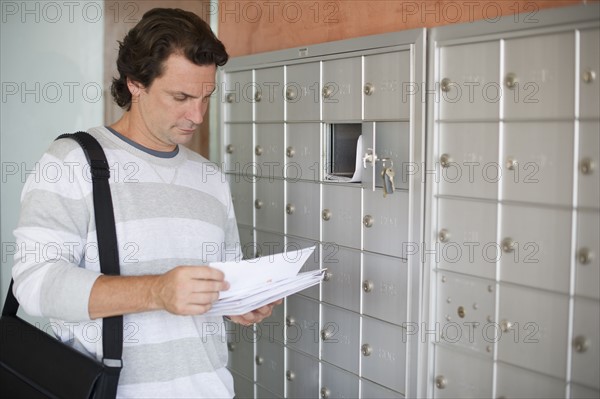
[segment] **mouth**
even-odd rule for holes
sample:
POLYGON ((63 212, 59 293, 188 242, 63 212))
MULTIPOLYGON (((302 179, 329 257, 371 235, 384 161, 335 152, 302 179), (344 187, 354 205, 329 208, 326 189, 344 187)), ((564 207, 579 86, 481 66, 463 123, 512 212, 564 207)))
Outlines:
POLYGON ((197 128, 190 129, 180 128, 179 129, 179 130, 187 134, 192 134, 196 132, 197 128))

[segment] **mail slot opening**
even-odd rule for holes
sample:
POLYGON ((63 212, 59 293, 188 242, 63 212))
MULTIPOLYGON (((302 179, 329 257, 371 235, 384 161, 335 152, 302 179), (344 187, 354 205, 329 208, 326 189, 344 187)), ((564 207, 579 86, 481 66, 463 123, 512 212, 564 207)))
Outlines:
POLYGON ((362 152, 361 145, 362 124, 338 123, 340 124, 327 124, 327 160, 326 165, 327 179, 332 180, 352 181, 360 181, 360 178, 356 179, 357 166, 357 160, 362 152))

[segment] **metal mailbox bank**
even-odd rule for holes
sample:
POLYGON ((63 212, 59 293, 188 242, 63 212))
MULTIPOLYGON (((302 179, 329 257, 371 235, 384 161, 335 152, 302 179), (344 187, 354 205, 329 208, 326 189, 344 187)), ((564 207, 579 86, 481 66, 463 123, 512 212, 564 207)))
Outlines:
POLYGON ((287 298, 268 320, 252 327, 229 326, 230 369, 235 379, 237 397, 344 398, 460 397, 597 398, 600 394, 600 264, 600 84, 600 8, 596 5, 540 11, 533 21, 512 16, 500 20, 398 32, 236 58, 220 71, 220 111, 222 164, 230 183, 244 254, 248 258, 316 245, 317 250, 304 269, 328 268, 322 284, 287 298))

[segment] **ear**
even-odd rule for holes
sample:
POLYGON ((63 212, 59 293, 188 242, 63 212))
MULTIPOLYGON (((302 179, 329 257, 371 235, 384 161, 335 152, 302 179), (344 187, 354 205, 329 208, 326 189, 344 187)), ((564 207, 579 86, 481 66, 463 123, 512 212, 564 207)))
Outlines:
POLYGON ((130 92, 133 98, 134 98, 138 97, 143 89, 143 85, 139 82, 133 81, 129 78, 127 78, 127 85, 130 92))

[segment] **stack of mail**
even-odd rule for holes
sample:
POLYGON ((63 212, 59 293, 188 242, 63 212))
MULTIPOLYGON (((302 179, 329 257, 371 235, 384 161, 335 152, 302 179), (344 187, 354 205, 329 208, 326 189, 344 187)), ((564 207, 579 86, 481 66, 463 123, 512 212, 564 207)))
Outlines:
POLYGON ((229 262, 211 263, 210 266, 221 270, 225 275, 225 280, 231 284, 229 290, 220 292, 219 300, 214 303, 210 311, 205 315, 219 316, 244 314, 277 300, 298 292, 317 284, 322 280, 325 269, 299 273, 300 270, 309 257, 313 254, 315 247, 312 247, 248 260, 229 262))

